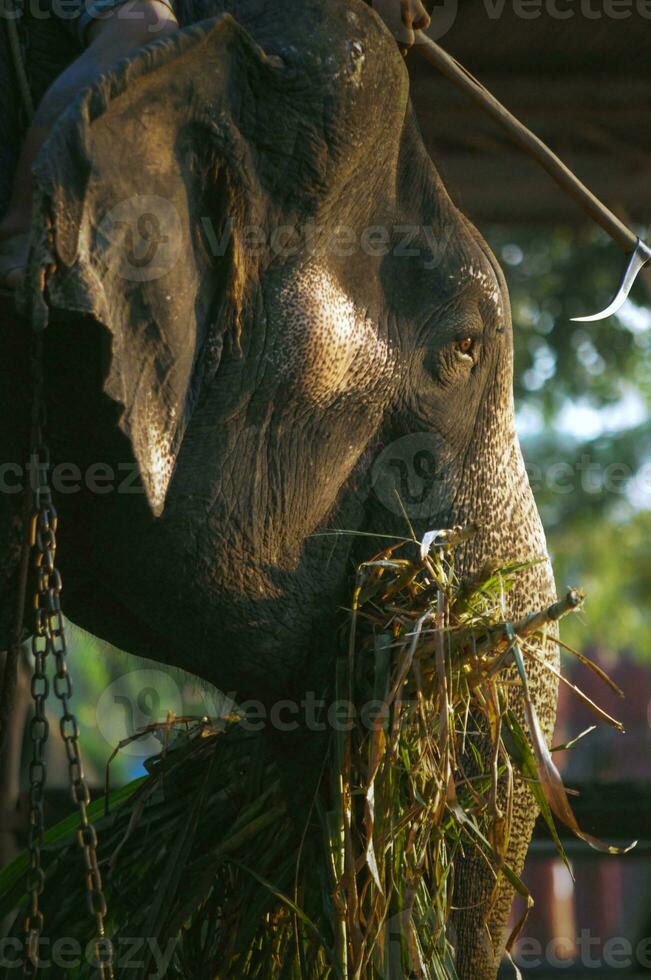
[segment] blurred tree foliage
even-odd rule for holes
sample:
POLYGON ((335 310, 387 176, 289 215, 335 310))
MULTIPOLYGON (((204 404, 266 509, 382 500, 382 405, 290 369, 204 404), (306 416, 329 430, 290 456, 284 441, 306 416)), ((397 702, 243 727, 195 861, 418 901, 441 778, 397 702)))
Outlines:
POLYGON ((651 551, 648 544, 651 539, 651 512, 639 512, 624 520, 608 519, 593 521, 589 519, 569 521, 548 536, 558 588, 579 583, 587 595, 585 610, 581 616, 568 619, 563 627, 562 637, 574 647, 581 649, 588 645, 613 653, 627 652, 637 660, 651 660, 651 551))
POLYGON ((515 344, 515 395, 523 448, 532 486, 543 517, 559 586, 579 583, 588 593, 585 618, 567 627, 567 640, 581 647, 587 643, 606 645, 613 651, 626 648, 645 659, 651 650, 651 559, 649 555, 651 484, 651 300, 647 282, 640 279, 620 316, 595 323, 572 323, 571 317, 604 309, 619 285, 626 259, 600 232, 495 227, 486 236, 505 270, 511 294, 515 344))
POLYGON ((609 303, 620 282, 626 262, 623 252, 600 232, 574 234, 565 229, 517 229, 493 229, 488 238, 504 268, 510 288, 516 336, 516 396, 544 414, 546 420, 553 421, 569 399, 588 399, 594 406, 603 408, 618 402, 626 385, 636 385, 647 397, 651 392, 651 360, 641 356, 651 348, 649 297, 643 282, 639 280, 621 317, 589 323, 572 323, 571 317, 596 312, 609 303))

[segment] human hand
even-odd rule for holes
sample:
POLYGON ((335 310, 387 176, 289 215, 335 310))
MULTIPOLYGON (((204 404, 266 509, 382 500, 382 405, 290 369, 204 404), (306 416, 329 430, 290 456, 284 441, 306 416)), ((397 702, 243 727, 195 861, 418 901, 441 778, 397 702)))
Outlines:
POLYGON ((397 40, 401 50, 405 55, 415 42, 415 31, 428 28, 430 21, 430 17, 421 0, 372 0, 372 6, 382 18, 397 40))

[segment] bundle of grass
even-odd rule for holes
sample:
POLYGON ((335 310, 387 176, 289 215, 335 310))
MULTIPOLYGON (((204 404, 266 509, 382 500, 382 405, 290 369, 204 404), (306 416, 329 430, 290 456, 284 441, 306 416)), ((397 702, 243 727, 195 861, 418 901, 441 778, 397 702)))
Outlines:
MULTIPOLYGON (((472 527, 429 535, 421 544, 399 540, 358 569, 351 613, 348 652, 338 661, 329 703, 336 706, 315 791, 300 814, 289 806, 266 732, 254 732, 237 716, 217 726, 208 720, 168 722, 166 749, 147 763, 148 774, 90 807, 100 840, 100 858, 109 910, 106 930, 113 937, 115 972, 133 977, 304 978, 455 977, 454 954, 445 935, 454 893, 454 861, 461 850, 478 849, 498 877, 504 874, 531 906, 532 898, 505 861, 512 779, 527 779, 562 855, 554 814, 595 847, 606 847, 579 831, 527 691, 527 658, 540 656, 540 640, 562 616, 579 608, 583 597, 573 589, 559 602, 514 624, 504 621, 504 597, 524 565, 495 568, 467 583, 455 574, 454 552, 473 531, 472 527), (525 710, 519 719, 511 708, 508 689, 519 684, 525 710), (137 945, 129 937, 147 937, 137 945)), ((43 906, 48 937, 64 936, 92 949, 92 920, 85 912, 84 886, 71 818, 48 833, 42 855, 46 878, 43 906)), ((19 936, 27 860, 24 855, 0 876, 0 915, 14 913, 14 934, 19 936)), ((83 959, 67 976, 88 977, 93 968, 83 959)), ((61 976, 55 965, 42 975, 61 976)))

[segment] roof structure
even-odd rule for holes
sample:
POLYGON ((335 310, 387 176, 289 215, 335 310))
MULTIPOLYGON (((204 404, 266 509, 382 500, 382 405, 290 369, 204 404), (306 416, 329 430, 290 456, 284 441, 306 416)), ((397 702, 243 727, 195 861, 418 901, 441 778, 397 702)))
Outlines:
MULTIPOLYGON (((541 137, 607 205, 633 224, 643 226, 651 222, 651 0, 464 0, 445 35, 433 38, 452 54, 522 121, 541 137)), ((525 155, 487 116, 414 52, 409 57, 413 98, 427 145, 455 201, 478 223, 584 223, 584 215, 533 160, 525 155)), ((438 12, 450 7, 451 0, 439 0, 434 5, 434 24, 438 12)))

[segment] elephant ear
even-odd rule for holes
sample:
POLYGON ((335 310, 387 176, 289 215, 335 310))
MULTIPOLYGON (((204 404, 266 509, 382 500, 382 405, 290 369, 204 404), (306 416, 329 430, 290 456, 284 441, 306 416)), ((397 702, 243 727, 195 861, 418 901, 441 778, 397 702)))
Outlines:
POLYGON ((192 413, 219 364, 226 332, 239 324, 245 272, 232 224, 257 197, 237 184, 247 151, 233 116, 234 93, 246 88, 245 79, 273 71, 262 51, 231 17, 225 14, 148 45, 85 91, 60 120, 35 164, 36 196, 32 246, 23 304, 36 329, 45 327, 52 309, 90 316, 107 328, 111 337, 111 357, 103 388, 108 396, 123 406, 119 425, 130 439, 152 512, 160 516, 183 437, 192 413))

